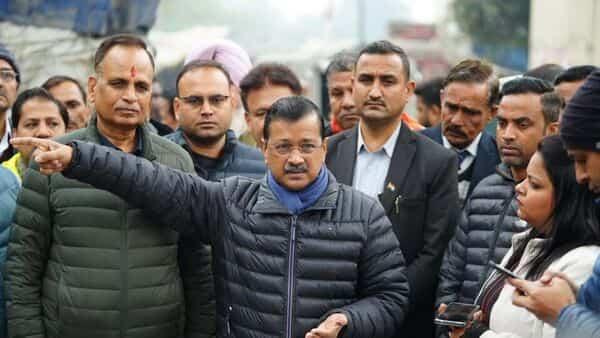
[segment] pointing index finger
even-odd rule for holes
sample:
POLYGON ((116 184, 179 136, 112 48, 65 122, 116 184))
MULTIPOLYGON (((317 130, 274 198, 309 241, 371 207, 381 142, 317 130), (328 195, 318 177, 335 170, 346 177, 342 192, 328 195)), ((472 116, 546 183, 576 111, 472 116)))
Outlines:
POLYGON ((33 146, 41 149, 45 151, 50 150, 52 142, 48 140, 44 139, 37 138, 31 137, 17 137, 10 140, 10 141, 13 146, 33 146))

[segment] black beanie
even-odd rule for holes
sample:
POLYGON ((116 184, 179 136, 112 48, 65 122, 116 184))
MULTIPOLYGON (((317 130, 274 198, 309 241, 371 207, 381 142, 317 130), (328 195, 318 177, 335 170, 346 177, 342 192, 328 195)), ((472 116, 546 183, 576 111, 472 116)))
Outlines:
POLYGON ((591 74, 580 88, 576 92, 567 105, 563 114, 560 126, 560 135, 568 148, 575 149, 594 150, 600 152, 600 69, 591 74))

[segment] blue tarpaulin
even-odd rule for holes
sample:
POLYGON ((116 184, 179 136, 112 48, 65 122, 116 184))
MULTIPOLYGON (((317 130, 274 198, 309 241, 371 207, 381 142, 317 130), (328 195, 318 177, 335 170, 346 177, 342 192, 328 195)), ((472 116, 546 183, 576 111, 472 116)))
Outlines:
POLYGON ((49 0, 45 1, 39 0, 0 0, 0 21, 7 21, 21 25, 32 25, 40 27, 47 27, 71 30, 79 34, 87 36, 100 37, 118 33, 131 33, 144 34, 148 32, 155 22, 159 0, 49 0))

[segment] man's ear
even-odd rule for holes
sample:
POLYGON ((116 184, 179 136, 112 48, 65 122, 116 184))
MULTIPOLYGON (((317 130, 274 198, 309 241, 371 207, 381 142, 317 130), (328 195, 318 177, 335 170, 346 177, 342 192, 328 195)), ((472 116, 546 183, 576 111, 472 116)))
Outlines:
POLYGON ((434 126, 438 124, 441 120, 441 108, 435 104, 429 107, 429 114, 428 118, 431 125, 432 126, 434 126))
POLYGON ((266 163, 267 163, 268 151, 267 143, 264 138, 265 137, 261 137, 261 140, 260 145, 258 145, 263 154, 265 162, 266 163))
POLYGON ((241 105, 241 98, 239 90, 235 85, 231 84, 230 87, 231 98, 232 102, 232 106, 234 111, 237 111, 241 105))
POLYGON ((407 83, 406 87, 407 95, 412 96, 415 90, 416 86, 416 82, 411 80, 407 83))
POLYGON ((89 76, 88 79, 88 100, 91 104, 95 103, 95 96, 96 86, 98 81, 96 77, 94 76, 89 76))
POLYGON ((559 123, 557 122, 552 122, 546 126, 546 135, 557 135, 559 132, 559 123))
POLYGON ((496 117, 498 110, 498 106, 497 104, 493 104, 490 111, 491 113, 491 115, 492 119, 496 117))
POLYGON ((181 102, 179 98, 177 97, 175 97, 173 101, 173 108, 175 116, 175 118, 178 122, 180 120, 179 111, 181 108, 181 102))
POLYGON ((489 115, 487 116, 486 123, 487 124, 489 123, 496 117, 498 109, 498 106, 494 104, 494 105, 491 106, 489 110, 489 115))

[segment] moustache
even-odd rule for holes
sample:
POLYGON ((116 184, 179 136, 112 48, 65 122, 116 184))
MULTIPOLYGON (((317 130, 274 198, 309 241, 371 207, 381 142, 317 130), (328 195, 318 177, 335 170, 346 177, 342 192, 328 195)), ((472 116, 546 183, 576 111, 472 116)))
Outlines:
POLYGON ((458 135, 462 137, 467 137, 467 136, 460 128, 460 127, 453 125, 448 125, 445 129, 446 132, 450 132, 454 134, 458 135))
POLYGON ((286 174, 290 173, 292 174, 301 173, 305 173, 308 169, 306 165, 304 164, 302 165, 295 166, 291 165, 286 165, 284 168, 284 170, 286 174))

